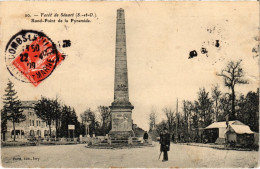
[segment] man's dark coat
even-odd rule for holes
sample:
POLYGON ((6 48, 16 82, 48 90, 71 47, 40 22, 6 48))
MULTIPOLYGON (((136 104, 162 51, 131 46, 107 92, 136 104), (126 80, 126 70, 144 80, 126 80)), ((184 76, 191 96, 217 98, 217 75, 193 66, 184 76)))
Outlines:
POLYGON ((160 151, 169 151, 170 149, 170 134, 168 133, 162 133, 160 136, 160 142, 161 146, 160 151))

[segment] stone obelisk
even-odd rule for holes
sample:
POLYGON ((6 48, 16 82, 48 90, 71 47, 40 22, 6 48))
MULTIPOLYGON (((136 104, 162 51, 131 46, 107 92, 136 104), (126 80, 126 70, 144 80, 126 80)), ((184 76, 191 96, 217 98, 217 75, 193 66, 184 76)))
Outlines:
POLYGON ((116 40, 115 63, 115 70, 114 93, 114 100, 110 107, 112 114, 112 128, 109 134, 112 139, 126 139, 130 136, 134 135, 132 128, 132 109, 134 108, 129 101, 128 78, 127 62, 126 47, 125 21, 124 10, 121 8, 117 10, 116 36, 116 40))

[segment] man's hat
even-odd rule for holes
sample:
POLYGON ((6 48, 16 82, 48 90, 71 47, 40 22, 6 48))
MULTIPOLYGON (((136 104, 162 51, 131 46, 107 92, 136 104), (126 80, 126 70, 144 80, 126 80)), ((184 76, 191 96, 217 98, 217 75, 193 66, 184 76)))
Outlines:
POLYGON ((163 130, 168 130, 167 127, 164 127, 163 130))

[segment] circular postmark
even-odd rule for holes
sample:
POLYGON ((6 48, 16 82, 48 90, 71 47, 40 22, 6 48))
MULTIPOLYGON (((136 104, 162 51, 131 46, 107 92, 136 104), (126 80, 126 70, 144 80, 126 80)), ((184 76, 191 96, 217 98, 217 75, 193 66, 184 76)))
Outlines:
POLYGON ((57 50, 56 46, 49 37, 47 37, 44 33, 33 30, 23 30, 12 36, 7 44, 5 50, 5 59, 7 68, 11 75, 22 82, 31 83, 36 86, 42 81, 51 75, 51 74, 59 63, 63 60, 61 53, 57 50))

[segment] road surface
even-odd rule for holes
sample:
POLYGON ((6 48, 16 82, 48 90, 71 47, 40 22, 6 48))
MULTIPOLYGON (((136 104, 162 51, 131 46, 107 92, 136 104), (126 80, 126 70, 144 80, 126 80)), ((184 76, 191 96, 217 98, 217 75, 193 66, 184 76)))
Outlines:
POLYGON ((6 147, 2 148, 2 167, 21 167, 25 168, 30 167, 46 167, 50 168, 57 167, 67 168, 100 167, 106 168, 111 167, 129 167, 134 168, 138 167, 140 168, 151 167, 155 168, 160 167, 183 167, 187 168, 196 167, 217 167, 234 168, 243 167, 250 168, 258 166, 259 155, 258 151, 245 151, 225 150, 221 150, 205 147, 175 144, 171 144, 169 155, 169 162, 163 162, 158 160, 159 152, 159 143, 153 143, 154 147, 135 148, 127 149, 94 149, 86 148, 84 144, 72 145, 41 146, 21 147, 6 147))

